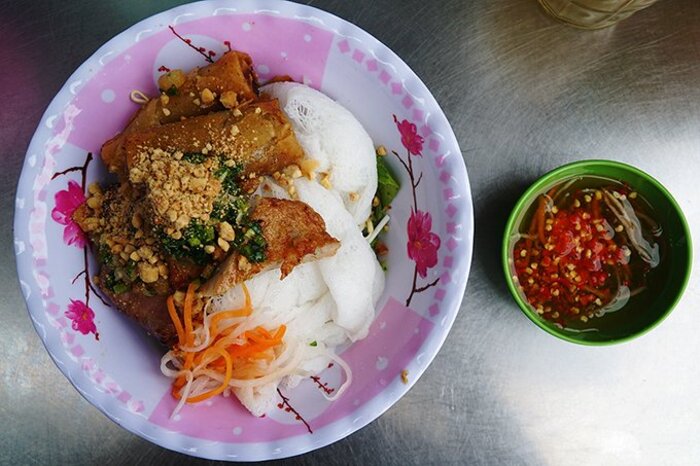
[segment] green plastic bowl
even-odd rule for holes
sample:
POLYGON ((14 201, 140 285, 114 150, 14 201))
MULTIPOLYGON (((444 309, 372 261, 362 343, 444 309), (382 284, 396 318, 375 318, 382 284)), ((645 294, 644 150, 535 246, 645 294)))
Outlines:
POLYGON ((682 295, 690 276, 692 260, 692 252, 690 232, 682 211, 670 193, 656 180, 646 173, 630 165, 608 160, 586 160, 565 165, 548 173, 536 181, 517 202, 507 222, 502 247, 502 263, 508 286, 513 297, 525 315, 534 323, 547 332, 566 341, 586 345, 606 345, 627 341, 649 331, 661 322, 672 310, 682 295), (665 261, 669 261, 661 292, 653 296, 640 308, 624 313, 625 318, 592 320, 588 322, 598 331, 583 331, 562 328, 542 318, 528 303, 513 278, 512 254, 515 236, 524 217, 537 197, 563 181, 580 176, 601 176, 625 182, 651 203, 669 243, 669 251, 665 261))

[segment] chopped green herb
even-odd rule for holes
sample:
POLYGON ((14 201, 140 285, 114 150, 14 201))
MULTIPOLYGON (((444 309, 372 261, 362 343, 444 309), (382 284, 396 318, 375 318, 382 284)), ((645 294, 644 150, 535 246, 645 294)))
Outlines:
POLYGON ((132 261, 134 260, 129 260, 124 270, 124 274, 125 274, 127 279, 131 282, 135 281, 138 277, 136 262, 132 261))
POLYGON ((112 287, 112 291, 116 294, 120 294, 125 292, 129 290, 129 286, 124 283, 120 282, 112 287))
POLYGON ((241 191, 239 184, 239 180, 242 170, 242 166, 237 164, 230 167, 225 164, 225 159, 221 158, 220 161, 220 167, 215 172, 215 176, 222 182, 222 190, 225 194, 234 195, 239 195, 241 191))
POLYGON ((251 263, 259 263, 264 261, 266 257, 267 243, 263 235, 262 228, 259 222, 253 221, 248 224, 247 229, 246 229, 237 233, 233 246, 251 263))
POLYGON ((199 152, 185 152, 183 155, 182 160, 193 164, 198 164, 202 163, 206 159, 205 155, 199 152))
POLYGON ((114 271, 109 271, 111 272, 105 274, 104 280, 104 284, 105 288, 113 293, 118 294, 124 293, 130 289, 129 285, 116 278, 116 275, 114 271))
POLYGON ((216 233, 213 226, 203 224, 200 220, 193 219, 182 231, 182 237, 179 239, 175 239, 164 233, 161 233, 161 244, 166 252, 176 258, 188 258, 201 265, 207 264, 210 260, 210 255, 203 250, 205 246, 215 244, 216 233))
POLYGON ((164 92, 169 96, 175 96, 178 94, 178 90, 176 86, 173 84, 164 92))
POLYGON ((110 247, 104 243, 100 245, 98 252, 98 259, 101 264, 107 266, 111 266, 113 261, 113 257, 111 253, 110 247))
POLYGON ((318 344, 317 341, 313 340, 315 341, 311 341, 313 342, 309 343, 309 346, 313 347, 317 347, 318 344))

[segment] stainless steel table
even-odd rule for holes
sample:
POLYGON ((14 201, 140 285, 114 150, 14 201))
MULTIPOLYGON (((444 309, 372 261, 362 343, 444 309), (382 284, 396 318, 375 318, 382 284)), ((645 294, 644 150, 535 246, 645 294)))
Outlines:
MULTIPOLYGON (((690 222, 696 244, 700 244, 700 7, 698 0, 664 0, 611 29, 587 33, 555 23, 543 14, 535 0, 367 1, 320 0, 308 2, 358 24, 397 52, 428 85, 452 122, 469 171, 475 201, 476 221, 475 259, 463 305, 453 329, 438 357, 410 393, 378 420, 351 437, 319 451, 288 461, 300 464, 566 464, 700 464, 700 289, 696 259, 690 286, 678 307, 658 329, 630 343, 606 348, 581 347, 558 341, 535 327, 519 312, 504 286, 499 260, 500 235, 509 209, 526 186, 541 173, 565 162, 593 156, 630 162, 653 174, 675 194, 690 222)), ((13 195, 26 147, 45 107, 73 70, 101 44, 139 19, 179 3, 171 1, 1 1, 0 6, 0 153, 3 161, 0 171, 0 257, 0 464, 203 463, 157 447, 119 428, 81 398, 50 360, 31 325, 17 283, 12 242, 13 195)))

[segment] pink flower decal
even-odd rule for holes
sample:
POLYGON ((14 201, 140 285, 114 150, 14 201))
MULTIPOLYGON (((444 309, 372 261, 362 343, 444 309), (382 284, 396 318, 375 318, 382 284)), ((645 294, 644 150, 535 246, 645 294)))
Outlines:
POLYGON ((65 225, 63 237, 64 243, 68 245, 74 245, 79 248, 83 248, 86 243, 85 235, 78 225, 73 221, 72 216, 76 209, 85 202, 85 197, 82 189, 79 184, 72 180, 68 182, 68 189, 57 192, 55 196, 55 206, 51 213, 52 219, 61 225, 65 225))
MULTIPOLYGON (((416 293, 421 293, 438 284, 439 277, 428 283, 420 286, 417 280, 419 276, 423 279, 427 277, 428 269, 436 266, 438 262, 438 252, 441 242, 439 236, 431 231, 432 225, 432 219, 431 214, 418 209, 418 201, 417 190, 423 178, 423 174, 414 168, 412 155, 422 155, 424 139, 418 134, 416 125, 405 119, 400 122, 395 114, 393 119, 401 136, 401 141, 407 152, 404 160, 396 151, 392 151, 407 172, 410 179, 410 185, 413 203, 410 216, 407 225, 408 240, 407 245, 407 255, 415 264, 410 294, 406 300, 406 307, 410 306, 412 299, 416 293)), ((417 164, 422 163, 416 159, 417 164)))
POLYGON ((71 299, 68 307, 68 311, 65 312, 65 316, 71 320, 73 329, 85 335, 92 333, 97 336, 97 330, 94 321, 94 313, 92 309, 86 305, 83 301, 71 299))
POLYGON ((407 224, 408 241, 407 248, 409 258, 416 263, 417 273, 424 279, 427 275, 427 269, 436 266, 438 259, 438 250, 440 246, 440 237, 431 231, 432 223, 431 213, 419 211, 412 211, 412 212, 407 224))
POLYGON ((394 121, 401 135, 401 141, 404 147, 408 150, 410 154, 422 156, 423 145, 424 139, 418 134, 416 125, 407 120, 398 121, 396 115, 393 115, 394 121))

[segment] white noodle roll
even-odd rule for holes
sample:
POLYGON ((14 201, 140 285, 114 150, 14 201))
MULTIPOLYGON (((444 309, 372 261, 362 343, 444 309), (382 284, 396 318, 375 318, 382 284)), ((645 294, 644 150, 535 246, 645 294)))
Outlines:
POLYGON ((318 261, 319 269, 336 305, 333 321, 345 329, 349 338, 353 341, 364 338, 374 317, 375 297, 383 287, 383 274, 378 266, 375 254, 350 215, 344 208, 337 194, 325 189, 318 183, 301 178, 294 181, 300 199, 312 207, 324 219, 328 233, 340 241, 341 245, 335 255, 318 261))
POLYGON ((370 215, 372 200, 377 188, 376 156, 372 140, 359 121, 345 108, 319 91, 298 83, 271 83, 262 88, 262 92, 278 99, 283 110, 291 121, 296 137, 308 157, 318 162, 317 172, 324 172, 330 174, 331 189, 340 195, 347 210, 352 216, 356 225, 362 225, 370 215))
POLYGON ((322 372, 331 361, 327 354, 326 348, 331 348, 331 351, 337 346, 347 342, 347 337, 343 328, 335 324, 332 320, 332 316, 338 311, 330 293, 326 293, 315 302, 302 310, 303 316, 290 322, 288 328, 288 333, 306 343, 305 356, 301 365, 299 374, 287 377, 283 382, 282 386, 286 388, 293 388, 302 380, 312 375, 322 372))
MULTIPOLYGON (((307 263, 296 266, 284 280, 280 280, 280 269, 276 268, 259 274, 245 282, 252 300, 254 315, 264 314, 268 317, 278 313, 289 313, 289 308, 300 306, 310 301, 315 301, 328 291, 316 263, 307 263)), ((211 308, 216 311, 239 308, 243 306, 245 301, 242 287, 238 284, 221 296, 213 299, 211 308)))
POLYGON ((385 273, 375 255, 374 258, 375 278, 373 282, 372 295, 372 301, 374 304, 376 306, 384 290, 385 284, 385 273))
POLYGON ((254 387, 234 388, 233 392, 243 405, 255 416, 259 417, 272 410, 279 399, 276 390, 278 386, 277 382, 272 382, 253 388, 254 387))

